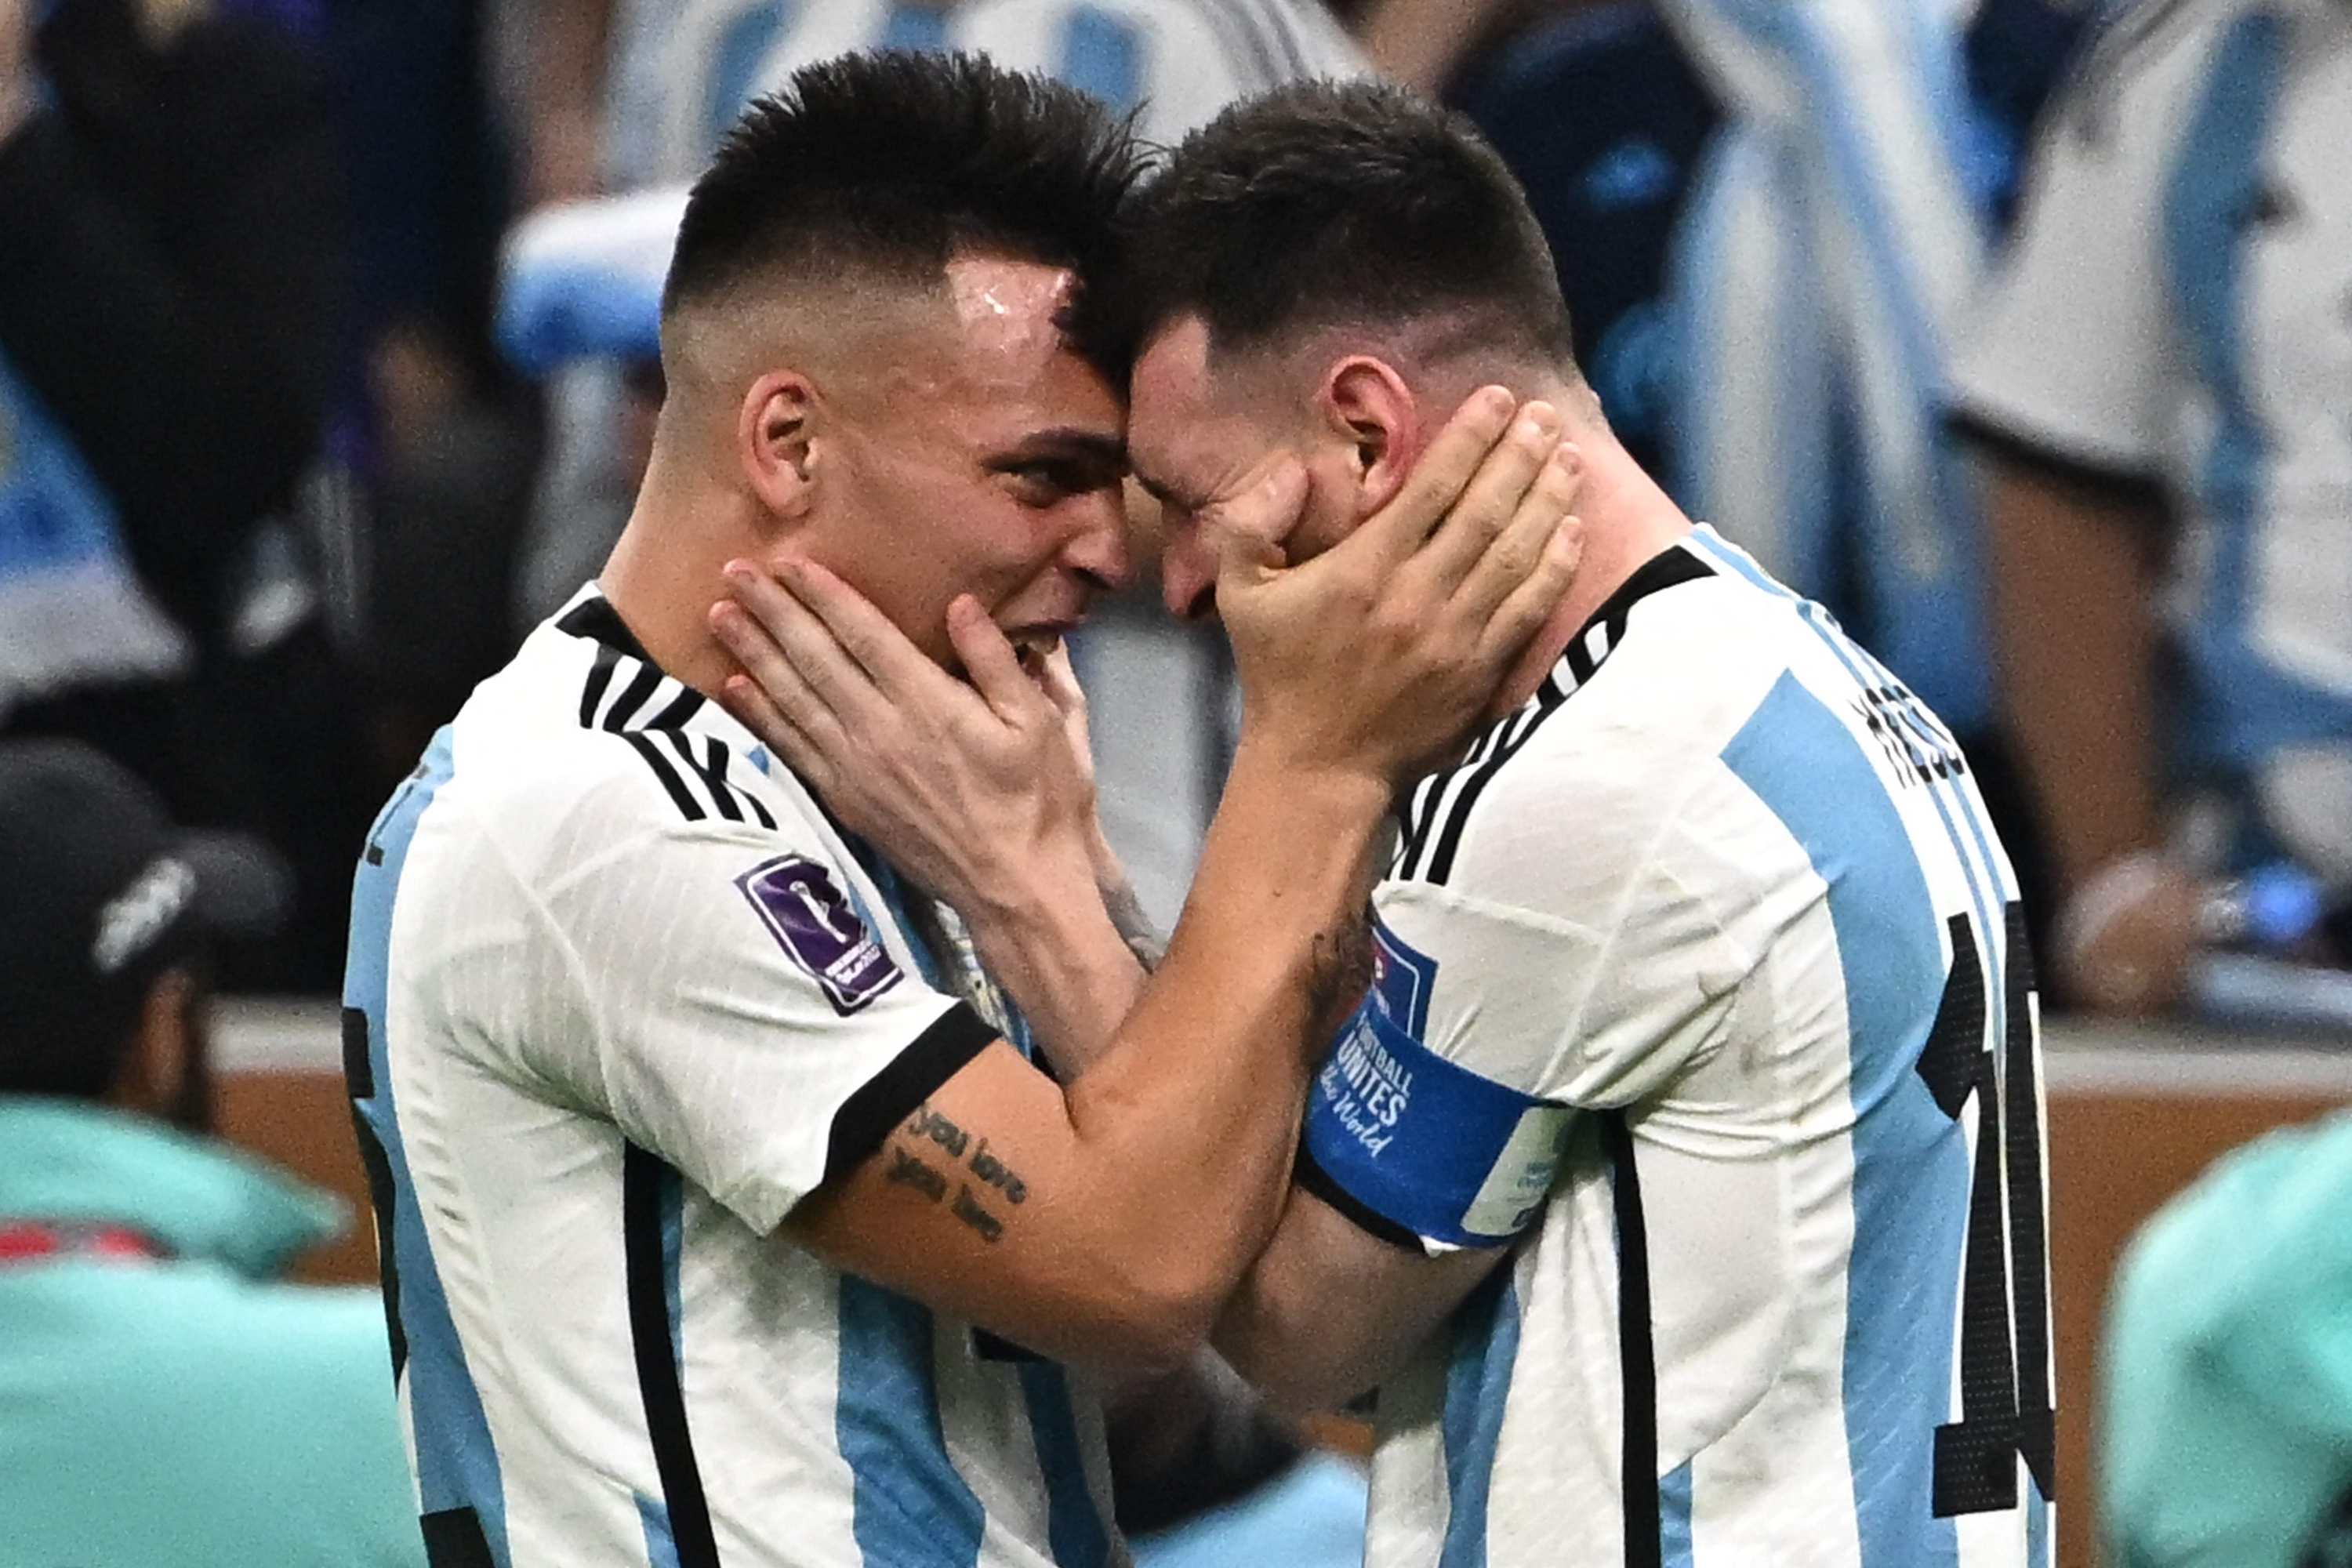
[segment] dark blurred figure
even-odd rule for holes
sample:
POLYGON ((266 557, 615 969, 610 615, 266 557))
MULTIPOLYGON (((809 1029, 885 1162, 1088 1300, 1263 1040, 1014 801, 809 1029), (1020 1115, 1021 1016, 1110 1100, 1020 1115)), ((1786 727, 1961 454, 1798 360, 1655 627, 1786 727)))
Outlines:
POLYGON ((83 737, 152 781, 184 820, 263 832, 289 857, 302 917, 269 947, 231 955, 234 981, 281 987, 331 988, 340 969, 339 931, 352 851, 367 822, 349 692, 323 612, 348 596, 348 538, 329 526, 338 510, 312 476, 343 350, 342 176, 321 82, 277 18, 224 13, 207 0, 0 0, 0 725, 16 733, 83 737))
POLYGON ((76 742, 0 741, 0 1563, 103 1564, 107 1568, 420 1568, 422 1562, 375 1292, 271 1284, 293 1257, 341 1229, 336 1201, 200 1134, 209 1110, 205 1065, 206 952, 213 939, 283 915, 282 887, 231 842, 175 834, 152 795, 100 754, 76 742))
POLYGON ((512 571, 540 448, 537 392, 509 371, 488 335, 499 248, 513 200, 510 150, 494 104, 489 0, 316 0, 348 166, 353 277, 352 322, 360 469, 356 491, 365 515, 352 639, 367 690, 368 798, 381 801, 478 680, 501 666, 513 649, 512 571))

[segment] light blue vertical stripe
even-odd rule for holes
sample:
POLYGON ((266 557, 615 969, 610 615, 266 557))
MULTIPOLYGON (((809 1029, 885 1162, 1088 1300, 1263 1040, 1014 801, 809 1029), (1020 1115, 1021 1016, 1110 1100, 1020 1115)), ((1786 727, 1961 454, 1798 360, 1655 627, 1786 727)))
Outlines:
POLYGON ((1659 1479, 1659 1493, 1662 1568, 1693 1568, 1693 1460, 1687 1460, 1659 1479))
POLYGON ((878 47, 938 53, 949 47, 949 16, 943 7, 900 3, 892 6, 878 47))
POLYGON ((1852 1082, 1854 1237, 1849 1266, 1843 1403, 1863 1568, 1910 1568, 1958 1562, 1954 1521, 1932 1517, 1934 1431, 1947 1420, 1958 1277, 1971 1174, 1963 1125, 1940 1112, 1915 1068, 1939 1005, 1946 971, 1938 913, 1901 819, 1874 765, 1841 719, 1787 673, 1723 752, 1723 762, 1787 827, 1822 879, 1844 982, 1852 1082))
POLYGON ((646 1549, 648 1568, 680 1568, 674 1539, 672 1525, 664 1501, 637 1492, 635 1499, 646 1549))
POLYGON ((759 85, 759 69, 798 11, 798 0, 756 0, 725 25, 710 52, 705 102, 704 146, 707 152, 715 152, 721 139, 747 106, 759 85))
POLYGON ((383 1149, 393 1179, 392 1245, 398 1286, 399 1320, 409 1351, 405 1368, 422 1512, 432 1513, 460 1508, 474 1509, 498 1568, 509 1563, 500 1465, 436 1267, 402 1142, 384 1030, 391 927, 398 883, 418 820, 455 769, 451 732, 446 726, 436 734, 419 773, 395 795, 376 821, 354 881, 343 1004, 365 1015, 374 1094, 355 1108, 383 1149))
POLYGON ((1041 1359, 1019 1363, 1019 1372, 1048 1500, 1048 1541, 1056 1568, 1105 1568, 1110 1558, 1110 1537, 1087 1480, 1066 1377, 1059 1365, 1041 1359))
POLYGON ((1143 74, 1142 46, 1138 30, 1131 22, 1093 5, 1079 5, 1066 17, 1056 78, 1065 83, 1092 94, 1118 114, 1134 108, 1142 98, 1143 74))
POLYGON ((659 1203, 663 1277, 673 1355, 681 1391, 685 1388, 686 1379, 683 1343, 682 1266, 683 1182, 679 1173, 664 1163, 660 1169, 659 1203))
POLYGON ((936 1384, 933 1316, 927 1307, 854 1277, 843 1276, 839 1287, 839 1365, 835 1423, 838 1448, 852 1473, 853 1531, 865 1568, 971 1568, 978 1562, 985 1510, 946 1452, 936 1384))
POLYGON ((1486 1562, 1487 1510, 1493 1468, 1519 1338, 1519 1302, 1509 1266, 1506 1263, 1456 1310, 1442 1422, 1450 1509, 1438 1568, 1483 1568, 1486 1562))
POLYGON ((2287 47, 2285 23, 2258 8, 2235 20, 2217 47, 2211 74, 2166 188, 2163 226, 2168 263, 2198 374, 2215 401, 2220 421, 2200 478, 2216 537, 2209 589, 2189 639, 2200 677, 2224 689, 2209 693, 2217 734, 2200 737, 2211 749, 2243 760, 2251 738, 2238 731, 2235 673, 2261 668, 2262 662, 2244 644, 2251 552, 2264 509, 2269 442, 2243 386, 2244 216, 2262 190, 2263 155, 2287 47))

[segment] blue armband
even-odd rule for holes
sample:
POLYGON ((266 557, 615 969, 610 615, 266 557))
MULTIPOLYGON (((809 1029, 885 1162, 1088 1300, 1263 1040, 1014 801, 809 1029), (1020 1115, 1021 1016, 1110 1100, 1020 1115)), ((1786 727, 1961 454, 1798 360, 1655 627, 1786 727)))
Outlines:
POLYGON ((1378 978, 1308 1089, 1301 1180, 1374 1230, 1399 1241, 1414 1238, 1444 1247, 1500 1245, 1523 1231, 1541 1209, 1557 1170, 1570 1109, 1520 1092, 1446 1060, 1422 1042, 1436 963, 1376 922, 1378 978))

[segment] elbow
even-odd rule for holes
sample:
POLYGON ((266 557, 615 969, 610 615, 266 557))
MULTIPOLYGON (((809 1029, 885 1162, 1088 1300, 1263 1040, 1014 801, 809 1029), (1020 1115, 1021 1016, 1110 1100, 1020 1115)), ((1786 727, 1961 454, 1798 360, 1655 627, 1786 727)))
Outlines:
POLYGON ((1106 1300, 1098 1338, 1105 1351, 1124 1368, 1149 1373, 1171 1372, 1190 1363, 1208 1344, 1231 1283, 1175 1260, 1149 1258, 1119 1276, 1114 1297, 1106 1300))

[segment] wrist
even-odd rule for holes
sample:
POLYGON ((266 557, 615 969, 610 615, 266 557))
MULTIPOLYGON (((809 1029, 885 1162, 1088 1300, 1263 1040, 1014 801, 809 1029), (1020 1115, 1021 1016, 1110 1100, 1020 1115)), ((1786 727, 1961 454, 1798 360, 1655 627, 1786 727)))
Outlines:
POLYGON ((1238 785, 1245 789, 1263 787, 1302 815, 1310 814, 1334 826, 1374 828, 1385 818, 1396 796, 1393 783, 1375 767, 1295 754, 1279 736, 1244 731, 1237 743, 1226 786, 1229 797, 1238 785))

